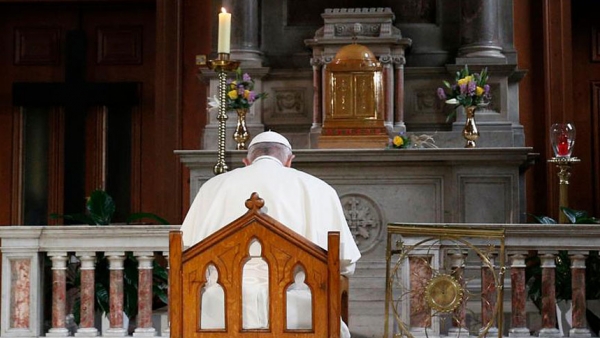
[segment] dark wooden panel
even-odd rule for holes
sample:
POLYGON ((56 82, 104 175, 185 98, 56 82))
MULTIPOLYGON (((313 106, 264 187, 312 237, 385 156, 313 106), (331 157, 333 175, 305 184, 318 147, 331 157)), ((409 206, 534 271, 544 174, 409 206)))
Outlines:
POLYGON ((592 61, 596 62, 600 62, 600 31, 599 26, 594 25, 592 28, 591 33, 591 55, 592 61))
POLYGON ((14 61, 15 65, 58 65, 60 61, 60 38, 61 30, 57 27, 16 27, 14 32, 15 40, 15 52, 14 61))
POLYGON ((600 217, 600 81, 594 81, 592 84, 592 107, 591 111, 592 117, 592 123, 593 127, 592 132, 593 147, 592 151, 593 157, 593 164, 592 171, 592 175, 594 187, 594 214, 596 217, 600 217))
POLYGON ((103 65, 125 65, 142 64, 142 36, 143 30, 142 26, 121 26, 117 27, 98 27, 97 32, 97 63, 103 65))
MULTIPOLYGON (((184 0, 184 10, 182 14, 183 50, 183 66, 187 71, 182 73, 182 149, 201 149, 202 132, 206 123, 207 85, 198 77, 198 67, 195 63, 195 58, 190 56, 211 54, 211 16, 211 3, 208 1, 184 0)), ((189 210, 189 170, 182 170, 182 204, 179 219, 171 221, 178 225, 189 210)))

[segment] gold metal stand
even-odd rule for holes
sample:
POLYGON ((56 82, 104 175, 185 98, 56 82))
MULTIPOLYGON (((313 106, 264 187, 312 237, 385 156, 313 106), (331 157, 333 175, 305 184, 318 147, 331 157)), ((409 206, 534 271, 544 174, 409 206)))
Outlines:
MULTIPOLYGON (((433 326, 419 328, 427 330, 414 336, 411 327, 410 310, 407 316, 405 310, 410 307, 401 307, 415 298, 421 298, 433 311, 427 312, 428 322, 432 323, 435 316, 441 324, 440 314, 451 312, 467 299, 462 296, 468 292, 472 298, 477 293, 473 288, 468 291, 467 286, 452 276, 452 267, 442 263, 438 264, 428 260, 422 260, 425 269, 432 272, 420 285, 425 286, 425 290, 413 289, 409 279, 426 277, 418 271, 412 271, 409 263, 411 257, 442 257, 442 252, 466 252, 479 258, 480 264, 469 263, 467 269, 471 269, 477 266, 489 270, 496 292, 492 317, 486 322, 479 322, 481 331, 478 337, 493 337, 490 328, 497 327, 497 338, 502 338, 505 262, 505 229, 500 228, 494 229, 488 228, 466 227, 462 224, 415 224, 389 223, 387 228, 385 309, 384 326, 384 338, 389 338, 395 326, 399 332, 394 333, 393 337, 416 338, 426 336, 429 329, 432 334, 437 330, 433 326), (495 255, 499 260, 493 261, 489 259, 495 255), (436 304, 435 308, 429 305, 436 304)), ((453 320, 462 319, 452 315, 453 320)))
POLYGON ((558 176, 559 178, 559 223, 563 224, 568 223, 567 216, 560 209, 562 207, 569 207, 568 198, 568 191, 569 179, 571 175, 570 169, 572 164, 580 162, 580 159, 573 157, 554 157, 548 160, 549 163, 555 163, 557 168, 559 169, 558 176))
POLYGON ((226 114, 226 107, 225 105, 227 92, 226 83, 227 71, 232 71, 238 68, 240 63, 239 61, 230 61, 230 54, 226 53, 219 53, 217 59, 208 61, 207 64, 208 68, 217 72, 219 80, 218 92, 219 94, 219 111, 216 119, 219 121, 218 134, 218 159, 213 169, 214 174, 216 175, 227 172, 228 168, 225 162, 226 122, 228 118, 226 114))

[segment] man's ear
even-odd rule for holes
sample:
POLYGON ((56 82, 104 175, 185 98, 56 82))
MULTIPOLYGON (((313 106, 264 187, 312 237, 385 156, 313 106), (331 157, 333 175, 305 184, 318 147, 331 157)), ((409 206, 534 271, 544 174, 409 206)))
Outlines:
POLYGON ((285 167, 291 167, 292 161, 295 157, 295 154, 294 156, 293 154, 289 156, 287 160, 284 164, 285 167))
POLYGON ((243 160, 242 160, 245 166, 249 166, 251 163, 251 161, 247 158, 243 158, 243 160))

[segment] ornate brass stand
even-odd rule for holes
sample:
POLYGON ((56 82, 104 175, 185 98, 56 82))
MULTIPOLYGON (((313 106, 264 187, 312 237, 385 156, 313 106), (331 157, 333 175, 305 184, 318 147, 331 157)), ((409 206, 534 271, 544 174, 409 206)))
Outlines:
POLYGON ((217 72, 219 80, 218 90, 219 96, 219 111, 216 119, 219 121, 218 134, 218 159, 213 169, 214 174, 216 175, 227 172, 228 168, 225 162, 226 121, 228 118, 226 114, 226 108, 225 104, 227 91, 226 90, 226 81, 227 71, 232 71, 238 68, 240 63, 239 61, 230 61, 230 54, 226 53, 219 53, 217 59, 208 61, 207 66, 212 70, 217 72))
POLYGON ((567 217, 560 209, 560 207, 569 207, 568 198, 568 191, 569 179, 571 175, 570 169, 572 164, 580 162, 580 159, 573 157, 554 157, 548 160, 549 163, 555 163, 557 168, 559 169, 558 175, 559 179, 559 223, 564 224, 568 221, 567 217))

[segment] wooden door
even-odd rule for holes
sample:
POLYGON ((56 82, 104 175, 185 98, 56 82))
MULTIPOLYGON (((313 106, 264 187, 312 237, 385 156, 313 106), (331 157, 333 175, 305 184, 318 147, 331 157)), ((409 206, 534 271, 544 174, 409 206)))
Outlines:
POLYGON ((573 166, 572 183, 570 190, 570 204, 572 208, 589 211, 595 216, 600 216, 600 15, 600 1, 572 1, 573 43, 573 119, 577 132, 574 155, 581 158, 582 162, 573 166))
POLYGON ((153 1, 126 2, 58 2, 0 3, 0 43, 5 52, 0 54, 0 73, 4 77, 0 85, 0 157, 0 188, 7 193, 0 197, 1 214, 10 215, 0 218, 0 224, 51 224, 49 213, 75 213, 84 211, 85 199, 93 189, 105 189, 113 196, 117 204, 117 221, 124 218, 129 211, 139 209, 141 189, 141 164, 144 135, 152 132, 141 128, 145 121, 151 120, 154 109, 154 97, 155 5, 153 1))

